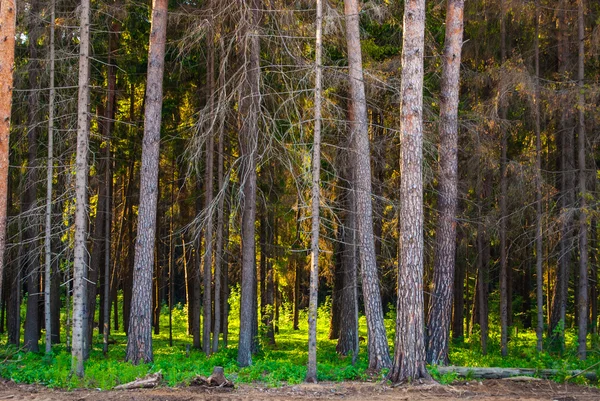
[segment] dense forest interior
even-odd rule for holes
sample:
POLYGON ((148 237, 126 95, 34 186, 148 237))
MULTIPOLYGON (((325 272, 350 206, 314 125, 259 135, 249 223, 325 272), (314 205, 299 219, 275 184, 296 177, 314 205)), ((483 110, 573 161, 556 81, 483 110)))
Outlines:
POLYGON ((374 373, 396 384, 439 377, 437 365, 490 366, 568 370, 595 369, 600 363, 598 321, 600 106, 600 2, 593 0, 287 1, 273 0, 0 0, 0 305, 1 377, 65 387, 81 385, 106 388, 161 368, 171 384, 218 364, 240 380, 303 381, 358 379, 374 373))

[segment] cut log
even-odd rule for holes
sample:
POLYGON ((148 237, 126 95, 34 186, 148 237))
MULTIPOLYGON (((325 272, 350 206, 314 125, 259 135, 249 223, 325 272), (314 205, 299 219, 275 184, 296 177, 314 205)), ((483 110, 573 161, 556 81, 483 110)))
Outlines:
POLYGON ((234 386, 232 382, 226 379, 224 375, 224 369, 219 366, 215 366, 212 373, 208 378, 199 375, 194 378, 189 384, 193 386, 218 387, 222 387, 233 388, 234 386))
POLYGON ((565 371, 553 369, 512 368, 492 368, 470 367, 463 367, 449 366, 436 368, 441 375, 454 373, 461 377, 466 378, 468 377, 478 379, 501 379, 519 376, 533 376, 541 378, 549 378, 566 373, 567 378, 578 376, 582 376, 591 381, 597 381, 597 375, 595 371, 573 370, 569 371, 565 371))
POLYGON ((160 371, 153 374, 149 374, 143 378, 139 378, 131 382, 120 385, 113 388, 116 390, 124 390, 146 388, 153 388, 159 385, 162 381, 163 377, 160 371))

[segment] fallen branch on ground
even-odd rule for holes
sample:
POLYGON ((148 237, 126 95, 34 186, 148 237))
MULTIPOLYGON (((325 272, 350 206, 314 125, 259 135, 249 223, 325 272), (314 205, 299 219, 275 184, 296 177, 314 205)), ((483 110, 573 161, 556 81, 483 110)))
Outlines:
POLYGON ((567 374, 567 379, 577 376, 582 376, 591 381, 597 381, 597 374, 593 371, 577 370, 565 371, 554 369, 511 368, 492 368, 470 367, 463 367, 449 366, 447 367, 437 367, 438 372, 443 375, 445 374, 454 373, 461 377, 469 377, 477 379, 502 379, 517 376, 534 376, 547 379, 562 374, 567 374))
POLYGON ((153 388, 159 385, 162 381, 163 377, 160 371, 159 372, 147 375, 143 378, 139 378, 131 382, 120 385, 115 387, 114 389, 117 390, 140 389, 141 388, 153 388))

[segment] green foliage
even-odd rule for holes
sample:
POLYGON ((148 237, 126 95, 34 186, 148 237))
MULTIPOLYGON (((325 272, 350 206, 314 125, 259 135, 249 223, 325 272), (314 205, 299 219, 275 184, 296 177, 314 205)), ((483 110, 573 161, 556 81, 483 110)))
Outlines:
MULTIPOLYGON (((160 323, 160 334, 154 336, 154 363, 135 366, 124 362, 127 337, 123 332, 110 333, 115 343, 110 345, 108 359, 102 356, 102 336, 96 335, 90 358, 86 363, 85 377, 81 380, 70 374, 71 358, 64 345, 55 345, 50 355, 23 352, 9 346, 1 350, 0 357, 7 362, 0 364, 0 376, 11 379, 19 383, 38 383, 57 388, 90 388, 107 389, 153 372, 162 371, 166 385, 171 386, 188 383, 196 374, 208 376, 215 365, 224 367, 227 376, 236 383, 262 382, 269 386, 300 383, 305 379, 307 359, 307 322, 306 311, 301 311, 300 329, 295 331, 292 327, 291 313, 282 312, 275 347, 265 343, 259 353, 254 356, 252 366, 240 369, 237 364, 237 335, 239 328, 239 286, 231 290, 231 305, 229 346, 207 358, 200 350, 191 349, 189 357, 186 353, 186 346, 191 344, 191 337, 187 333, 187 307, 179 304, 174 307, 172 313, 174 346, 169 346, 168 307, 163 304, 160 323)), ((479 343, 479 334, 476 330, 462 341, 450 345, 450 358, 452 365, 476 367, 513 367, 543 369, 555 369, 559 372, 553 379, 560 382, 568 381, 582 384, 587 382, 583 375, 569 378, 568 371, 579 369, 595 369, 600 363, 598 341, 594 342, 587 361, 578 361, 576 349, 576 329, 566 329, 566 351, 561 355, 546 351, 539 353, 535 351, 536 337, 534 330, 512 330, 509 345, 509 356, 505 358, 500 357, 500 335, 498 326, 493 325, 490 329, 487 355, 482 355, 479 343)), ((318 325, 318 380, 326 381, 366 380, 368 363, 366 343, 362 342, 356 366, 351 365, 351 356, 341 357, 335 352, 336 341, 328 339, 331 303, 329 297, 319 306, 318 325)), ((440 374, 436 366, 429 366, 430 372, 436 380, 443 384, 453 383, 457 378, 456 374, 440 374)), ((388 311, 385 321, 391 347, 394 336, 395 310, 392 306, 388 311)), ((359 334, 366 337, 366 320, 362 315, 359 320, 359 334)), ((288 306, 282 310, 291 310, 288 306)))

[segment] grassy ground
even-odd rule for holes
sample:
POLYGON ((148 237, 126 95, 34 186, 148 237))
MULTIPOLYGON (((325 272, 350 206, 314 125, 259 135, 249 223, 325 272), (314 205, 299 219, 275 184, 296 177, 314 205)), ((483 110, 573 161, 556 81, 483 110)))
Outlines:
MULTIPOLYGON (((238 312, 236 306, 236 293, 233 294, 231 315, 229 346, 208 358, 198 350, 191 350, 190 355, 186 357, 186 346, 191 344, 191 338, 187 333, 187 310, 179 305, 173 312, 173 347, 169 346, 167 309, 161 316, 161 333, 153 338, 154 364, 135 366, 124 362, 126 342, 126 335, 121 331, 110 334, 116 344, 110 346, 108 359, 102 356, 102 336, 96 336, 90 358, 86 363, 86 376, 82 379, 70 376, 71 357, 63 345, 54 346, 52 355, 17 352, 11 359, 0 366, 0 376, 19 382, 44 384, 51 387, 70 388, 80 387, 106 389, 128 382, 152 372, 162 371, 167 384, 171 386, 186 382, 197 374, 209 376, 214 366, 223 366, 228 377, 239 384, 258 381, 274 386, 284 383, 293 384, 302 382, 306 374, 307 352, 307 321, 305 313, 300 318, 300 330, 293 331, 290 311, 284 308, 279 324, 280 332, 276 337, 277 345, 273 347, 263 346, 261 351, 254 357, 252 367, 238 368, 236 361, 237 354, 238 312)), ((600 362, 598 347, 592 347, 587 361, 581 362, 576 358, 575 330, 567 330, 567 350, 562 356, 545 352, 535 353, 535 333, 531 331, 513 332, 509 347, 509 357, 500 358, 499 333, 491 331, 488 355, 482 355, 476 335, 460 343, 453 344, 450 353, 452 364, 462 366, 480 366, 550 368, 561 370, 556 380, 564 380, 571 369, 595 369, 600 362)), ((328 304, 320 308, 318 323, 318 380, 325 381, 361 380, 366 378, 367 358, 366 344, 362 342, 356 366, 351 366, 351 357, 343 358, 335 353, 336 341, 328 339, 329 321, 328 304)), ((386 321, 391 348, 394 335, 394 315, 388 314, 386 321)), ((363 316, 360 320, 360 335, 366 337, 366 324, 363 316)), ((437 377, 443 382, 450 382, 454 377, 437 377)), ((10 348, 5 348, 3 352, 15 352, 10 348)), ((0 343, 7 343, 4 336, 0 343)), ((577 377, 578 382, 585 379, 577 377)), ((385 372, 379 377, 383 379, 385 372)))

